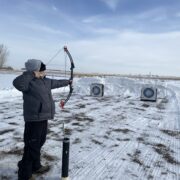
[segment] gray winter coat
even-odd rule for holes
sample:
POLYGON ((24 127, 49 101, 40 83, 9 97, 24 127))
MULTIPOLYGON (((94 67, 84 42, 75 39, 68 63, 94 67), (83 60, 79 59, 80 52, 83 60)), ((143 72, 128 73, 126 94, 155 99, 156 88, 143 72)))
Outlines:
POLYGON ((26 71, 21 75, 15 78, 13 82, 14 87, 23 93, 23 101, 24 99, 23 108, 23 113, 25 122, 30 121, 41 121, 45 120, 52 119, 54 118, 55 110, 55 105, 52 96, 51 89, 67 86, 69 84, 69 80, 56 80, 47 78, 39 79, 35 77, 33 72, 26 71))

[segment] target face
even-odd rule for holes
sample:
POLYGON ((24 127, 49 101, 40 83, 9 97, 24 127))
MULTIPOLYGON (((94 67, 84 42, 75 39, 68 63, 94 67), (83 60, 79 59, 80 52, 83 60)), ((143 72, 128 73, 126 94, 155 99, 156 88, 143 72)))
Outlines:
POLYGON ((92 89, 94 95, 98 96, 101 92, 101 90, 98 86, 94 86, 92 89))
POLYGON ((152 98, 154 95, 154 90, 150 88, 146 88, 143 92, 143 95, 148 98, 152 98))
POLYGON ((91 96, 100 97, 102 97, 104 94, 104 85, 102 84, 96 83, 92 83, 90 87, 90 92, 91 96))

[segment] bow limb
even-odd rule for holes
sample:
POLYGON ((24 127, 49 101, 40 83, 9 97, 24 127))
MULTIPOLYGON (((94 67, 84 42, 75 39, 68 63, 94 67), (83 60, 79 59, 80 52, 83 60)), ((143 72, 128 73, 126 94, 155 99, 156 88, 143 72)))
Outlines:
POLYGON ((73 84, 72 86, 73 78, 73 69, 75 68, 72 56, 71 55, 66 46, 64 46, 64 51, 68 56, 71 64, 70 71, 71 71, 70 75, 70 79, 69 80, 71 81, 69 85, 70 91, 69 89, 69 93, 66 99, 65 100, 61 100, 60 105, 61 108, 63 109, 65 105, 70 98, 72 94, 73 90, 73 84))

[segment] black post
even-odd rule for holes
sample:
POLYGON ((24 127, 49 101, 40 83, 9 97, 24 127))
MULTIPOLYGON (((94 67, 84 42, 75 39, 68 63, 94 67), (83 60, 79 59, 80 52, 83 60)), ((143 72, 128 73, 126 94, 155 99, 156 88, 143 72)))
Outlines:
POLYGON ((62 180, 68 180, 69 163, 69 148, 70 142, 69 138, 65 137, 63 140, 63 145, 62 160, 62 180))

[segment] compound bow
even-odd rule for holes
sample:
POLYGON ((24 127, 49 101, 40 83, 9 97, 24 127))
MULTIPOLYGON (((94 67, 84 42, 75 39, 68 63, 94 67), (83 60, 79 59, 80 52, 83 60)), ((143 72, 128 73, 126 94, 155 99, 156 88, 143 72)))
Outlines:
POLYGON ((66 99, 61 100, 59 106, 63 109, 65 105, 70 98, 72 94, 73 90, 73 84, 72 86, 73 78, 73 69, 75 68, 72 56, 71 55, 66 46, 64 46, 64 51, 67 55, 69 58, 71 66, 70 69, 71 73, 70 71, 70 79, 69 80, 71 81, 69 85, 69 93, 66 99))

